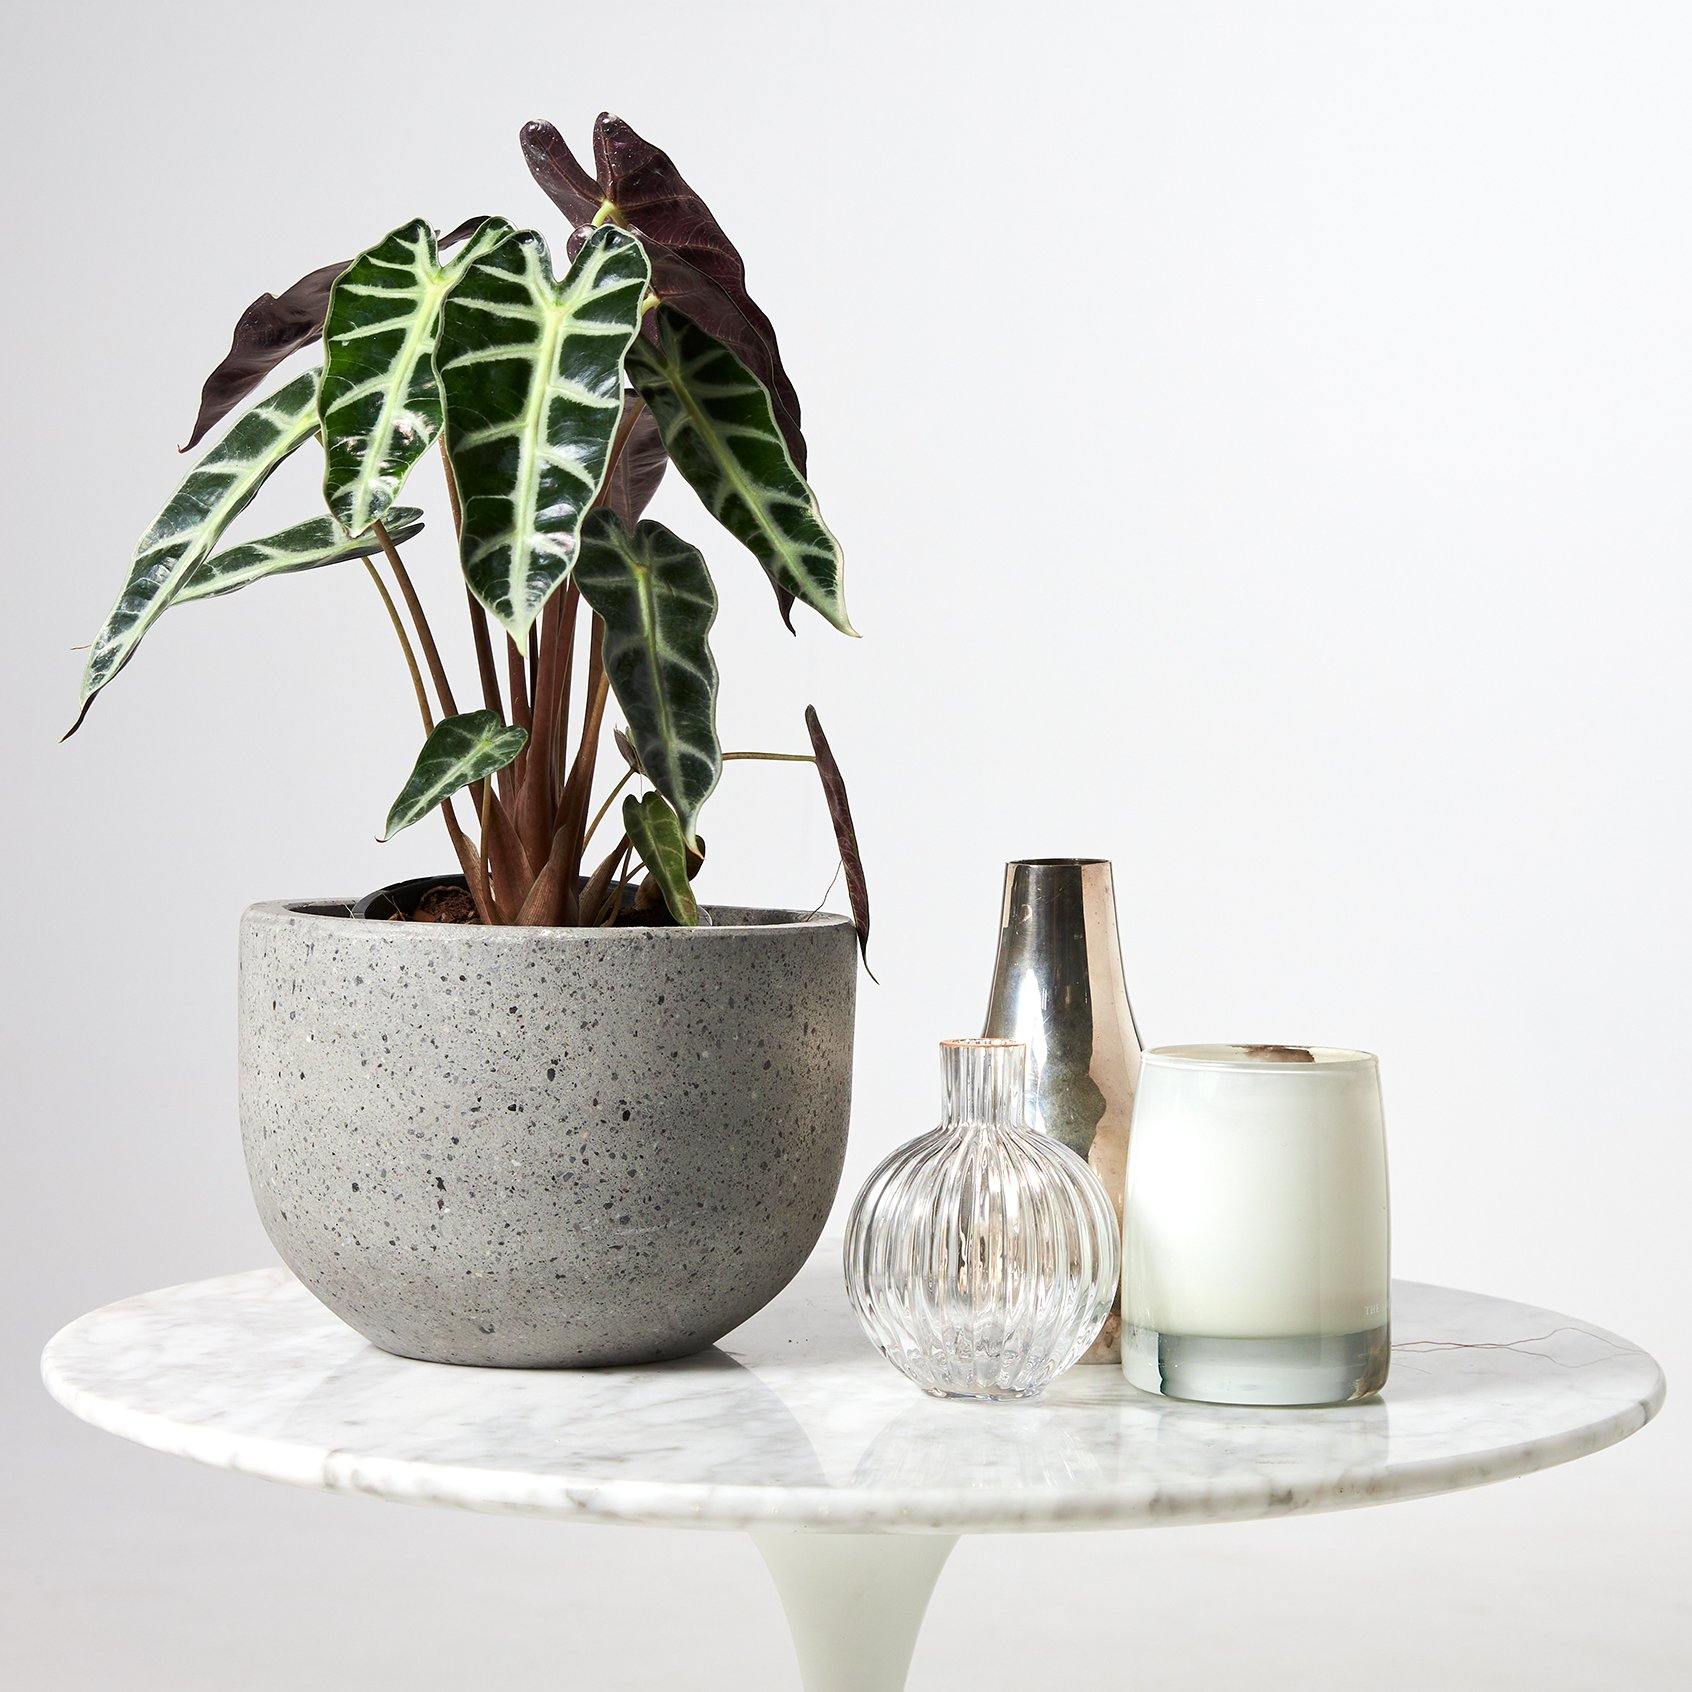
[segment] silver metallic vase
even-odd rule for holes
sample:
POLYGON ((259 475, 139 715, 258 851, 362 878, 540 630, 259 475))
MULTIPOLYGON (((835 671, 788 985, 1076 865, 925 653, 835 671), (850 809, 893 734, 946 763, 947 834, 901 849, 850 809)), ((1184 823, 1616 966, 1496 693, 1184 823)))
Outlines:
MULTIPOLYGON (((1129 1003, 1121 961, 1111 866, 1105 859, 1024 859, 1007 864, 998 948, 984 1036, 1019 1041, 1028 1046, 1027 1121, 1085 1158, 1102 1180, 1121 1221, 1130 1121, 1143 1050, 1129 1003)), ((1120 1301, 1082 1362, 1120 1361, 1120 1301)))

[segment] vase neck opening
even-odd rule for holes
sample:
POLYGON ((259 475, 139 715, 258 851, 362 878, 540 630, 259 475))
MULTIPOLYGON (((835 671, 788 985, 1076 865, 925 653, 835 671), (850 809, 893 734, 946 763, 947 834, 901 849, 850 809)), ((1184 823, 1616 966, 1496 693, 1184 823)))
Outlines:
POLYGON ((960 1126, 989 1123, 1019 1125, 1025 1123, 1026 1087, 1026 1045, 1018 1041, 984 1038, 941 1042, 943 1085, 943 1126, 960 1126))

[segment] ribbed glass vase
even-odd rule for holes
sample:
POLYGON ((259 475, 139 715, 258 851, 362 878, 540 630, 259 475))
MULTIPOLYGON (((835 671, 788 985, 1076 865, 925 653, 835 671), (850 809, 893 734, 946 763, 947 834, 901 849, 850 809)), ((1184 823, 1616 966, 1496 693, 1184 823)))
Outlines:
POLYGON ((903 1373, 933 1396, 996 1400, 1033 1397, 1079 1358, 1099 1331, 1113 1303, 1119 1272, 1117 1217, 1106 1190, 1086 1163, 1058 1142, 1025 1126, 1025 1045, 1008 1040, 978 1039, 942 1043, 943 1119, 939 1127, 900 1148, 877 1168, 855 1200, 846 1231, 845 1272, 850 1301, 871 1341, 903 1373))

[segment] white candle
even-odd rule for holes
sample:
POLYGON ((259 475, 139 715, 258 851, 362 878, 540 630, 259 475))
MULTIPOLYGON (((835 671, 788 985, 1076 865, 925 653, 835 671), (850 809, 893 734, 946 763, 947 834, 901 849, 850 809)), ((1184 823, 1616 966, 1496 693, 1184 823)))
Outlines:
POLYGON ((1249 1403, 1327 1403, 1377 1390, 1385 1376, 1389 1315, 1389 1226, 1386 1160, 1377 1064, 1370 1054, 1321 1048, 1182 1046, 1147 1052, 1133 1116, 1126 1192, 1123 1303, 1125 1373, 1138 1385, 1176 1395, 1249 1403))

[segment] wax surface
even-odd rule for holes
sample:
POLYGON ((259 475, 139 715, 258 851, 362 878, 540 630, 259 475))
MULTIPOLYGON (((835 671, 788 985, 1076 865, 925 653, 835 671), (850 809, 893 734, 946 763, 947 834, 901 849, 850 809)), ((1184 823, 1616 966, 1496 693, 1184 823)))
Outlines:
POLYGON ((1168 1334, 1247 1338, 1354 1333, 1388 1320, 1390 1260, 1387 1174, 1377 1069, 1372 1061, 1226 1064, 1154 1062, 1149 1054, 1131 1131, 1126 1207, 1123 1306, 1125 1321, 1168 1334))

